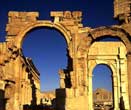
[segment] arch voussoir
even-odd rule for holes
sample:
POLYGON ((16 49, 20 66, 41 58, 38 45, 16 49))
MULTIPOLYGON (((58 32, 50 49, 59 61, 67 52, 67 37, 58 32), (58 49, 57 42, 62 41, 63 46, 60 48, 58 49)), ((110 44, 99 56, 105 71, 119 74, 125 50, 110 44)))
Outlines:
POLYGON ((102 37, 103 36, 107 37, 105 36, 117 37, 121 39, 121 40, 124 44, 126 46, 127 52, 130 52, 131 51, 131 47, 130 36, 126 31, 120 28, 116 27, 112 27, 114 26, 110 27, 102 27, 93 29, 90 33, 90 34, 95 41, 96 39, 102 37))
POLYGON ((35 28, 42 27, 53 28, 57 30, 61 33, 62 33, 66 41, 68 47, 68 45, 71 39, 71 36, 68 30, 66 30, 66 28, 60 24, 57 24, 50 21, 36 21, 38 22, 34 22, 32 25, 32 23, 28 25, 21 29, 17 36, 15 38, 15 42, 17 47, 20 48, 21 48, 23 40, 28 32, 35 28))

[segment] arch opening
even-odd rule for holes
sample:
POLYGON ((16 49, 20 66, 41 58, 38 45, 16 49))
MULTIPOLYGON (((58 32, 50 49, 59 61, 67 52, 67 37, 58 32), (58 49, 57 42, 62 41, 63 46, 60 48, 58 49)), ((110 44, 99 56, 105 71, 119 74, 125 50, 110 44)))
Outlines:
POLYGON ((93 102, 94 110, 97 110, 98 108, 100 109, 104 108, 104 109, 108 110, 112 108, 113 108, 113 91, 112 87, 113 89, 112 74, 113 74, 111 68, 106 64, 98 64, 98 66, 97 64, 93 70, 93 74, 92 72, 93 76, 93 102))
POLYGON ((62 68, 66 68, 67 64, 67 55, 66 57, 67 51, 67 45, 64 38, 62 34, 53 29, 53 31, 51 28, 39 27, 38 28, 34 28, 34 29, 29 31, 25 37, 22 48, 23 48, 23 52, 24 56, 31 57, 32 60, 36 68, 40 72, 40 76, 41 84, 46 87, 42 87, 41 91, 45 90, 48 91, 54 89, 52 88, 54 85, 55 88, 59 88, 59 84, 58 79, 59 79, 58 74, 58 70, 62 68), (49 84, 52 86, 51 88, 50 86, 49 88, 49 84), (50 79, 52 80, 49 80, 50 79))
POLYGON ((24 63, 22 66, 23 70, 21 79, 24 78, 30 84, 22 84, 22 90, 21 97, 22 103, 24 106, 25 108, 26 104, 28 104, 32 106, 33 105, 40 105, 42 102, 42 104, 48 106, 46 107, 54 106, 54 104, 53 100, 56 98, 55 93, 56 89, 59 88, 59 76, 58 71, 61 69, 63 69, 67 68, 67 64, 68 60, 67 56, 68 52, 67 47, 67 43, 64 38, 63 35, 56 30, 51 30, 53 29, 42 27, 38 27, 40 28, 33 28, 35 29, 29 31, 24 38, 25 38, 23 42, 22 49, 23 57, 21 57, 22 62, 24 63), (27 96, 24 91, 30 95, 27 96), (27 100, 26 99, 25 101, 26 97, 28 97, 27 100))
POLYGON ((126 52, 125 55, 128 53, 128 49, 131 47, 126 46, 129 44, 125 44, 125 42, 118 36, 107 35, 103 36, 97 37, 93 43, 98 42, 104 42, 105 44, 109 42, 114 43, 116 43, 121 42, 121 43, 125 49, 126 52))
POLYGON ((24 29, 19 32, 19 33, 15 38, 15 39, 17 42, 16 43, 16 47, 21 48, 22 46, 23 41, 27 33, 28 33, 32 30, 36 29, 37 28, 41 28, 42 27, 51 29, 59 31, 59 33, 61 33, 65 40, 67 45, 67 47, 70 41, 71 36, 68 30, 66 30, 63 26, 59 24, 55 24, 51 22, 47 22, 45 21, 39 22, 39 21, 35 23, 25 27, 24 29))
POLYGON ((118 38, 125 46, 127 50, 127 54, 129 52, 130 54, 131 46, 131 42, 130 44, 131 39, 129 33, 124 30, 120 28, 114 27, 99 27, 101 28, 96 28, 95 30, 91 32, 91 35, 94 40, 94 41, 103 37, 103 36, 108 37, 106 36, 111 36, 113 38, 118 38))
POLYGON ((96 42, 122 42, 122 41, 119 37, 115 36, 107 35, 106 36, 102 36, 95 39, 96 42))
MULTIPOLYGON (((108 36, 101 36, 96 38, 96 41, 93 42, 89 50, 88 56, 89 60, 89 62, 88 64, 90 68, 89 71, 89 96, 91 97, 88 97, 93 99, 93 91, 92 80, 94 76, 92 78, 92 74, 94 69, 97 65, 102 64, 108 65, 110 70, 111 70, 112 74, 112 92, 113 110, 117 110, 125 108, 129 108, 128 100, 124 99, 123 96, 124 94, 127 99, 128 97, 128 88, 124 89, 125 86, 127 86, 127 85, 123 85, 123 81, 126 83, 128 83, 127 78, 127 76, 125 81, 124 76, 123 78, 122 74, 127 75, 127 59, 126 55, 128 51, 127 45, 125 45, 121 39, 113 40, 115 39, 110 39, 110 35, 108 40, 104 38, 108 38, 108 36), (97 41, 98 38, 102 38, 103 37, 104 39, 104 40, 102 39, 101 41, 101 39, 97 41), (123 61, 123 64, 119 63, 122 61, 123 61), (127 92, 122 92, 122 90, 124 90, 127 92)), ((93 100, 90 100, 90 105, 89 105, 91 110, 93 110, 93 100)), ((101 83, 103 84, 107 83, 105 82, 101 83)), ((118 37, 116 36, 116 38, 120 38, 118 37)), ((96 83, 99 84, 99 82, 96 83)), ((108 78, 107 79, 108 81, 108 78)))

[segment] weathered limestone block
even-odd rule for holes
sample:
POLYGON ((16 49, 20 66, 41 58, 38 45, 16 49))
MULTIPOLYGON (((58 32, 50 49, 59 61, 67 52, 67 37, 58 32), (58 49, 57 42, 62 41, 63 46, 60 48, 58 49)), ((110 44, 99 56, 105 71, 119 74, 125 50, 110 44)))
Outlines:
POLYGON ((81 108, 81 110, 88 110, 87 100, 87 96, 80 96, 79 94, 79 90, 77 89, 57 89, 56 94, 57 95, 59 96, 56 96, 56 101, 59 101, 55 103, 58 105, 56 106, 58 110, 78 110, 76 109, 81 108))
POLYGON ((17 12, 13 11, 15 12, 11 11, 8 13, 9 19, 9 23, 13 23, 17 24, 15 23, 28 22, 35 21, 38 19, 36 19, 39 15, 39 13, 37 12, 17 12))
POLYGON ((82 12, 78 11, 72 11, 74 12, 67 11, 61 12, 63 11, 55 11, 57 12, 52 12, 50 13, 51 17, 54 17, 54 23, 61 23, 67 26, 77 25, 82 26, 81 22, 82 18, 81 19, 82 15, 82 12))
POLYGON ((66 103, 65 110, 78 110, 79 107, 81 110, 89 110, 88 106, 88 102, 87 101, 88 97, 86 96, 78 96, 80 97, 66 98, 66 103), (76 102, 76 100, 77 100, 77 101, 76 102))
POLYGON ((114 0, 114 18, 117 18, 121 21, 125 20, 123 21, 126 23, 128 23, 130 18, 130 13, 131 9, 130 4, 131 6, 131 1, 129 0, 114 0), (121 8, 120 9, 120 7, 121 7, 121 8))
POLYGON ((51 12, 51 16, 54 17, 54 22, 50 21, 42 20, 37 20, 38 14, 37 12, 8 12, 9 20, 6 28, 7 34, 6 42, 0 44, 0 89, 4 90, 4 94, 7 99, 6 110, 21 110, 24 105, 29 104, 35 105, 40 103, 40 84, 39 73, 31 61, 31 59, 25 58, 22 53, 22 44, 26 34, 32 29, 38 27, 43 26, 56 29, 62 33, 67 42, 67 49, 68 64, 66 69, 59 71, 60 79, 60 89, 56 89, 56 110, 93 110, 92 87, 92 74, 94 67, 98 64, 105 64, 109 66, 112 71, 113 89, 114 110, 120 110, 119 102, 120 104, 123 100, 125 104, 124 108, 129 110, 129 101, 131 103, 131 87, 130 83, 131 79, 131 73, 130 69, 131 65, 131 51, 130 26, 130 6, 129 8, 130 3, 129 0, 121 1, 115 1, 115 17, 118 17, 119 21, 124 20, 123 24, 124 23, 128 23, 127 24, 111 26, 112 27, 101 27, 93 29, 87 27, 83 27, 81 22, 82 18, 82 12, 78 11, 70 12, 71 11, 57 12, 51 12), (122 42, 95 42, 101 37, 107 37, 105 36, 118 37, 122 42), (122 8, 118 9, 116 6, 119 6, 122 5, 122 8), (7 81, 6 82, 5 86, 3 81, 7 81))
POLYGON ((16 36, 19 32, 20 30, 24 28, 24 26, 30 24, 32 22, 36 22, 38 16, 39 16, 38 12, 14 12, 12 11, 8 13, 8 23, 6 27, 6 29, 8 37, 11 36, 16 36))
POLYGON ((52 17, 56 17, 54 19, 54 23, 59 23, 59 20, 60 22, 63 16, 63 12, 59 11, 54 11, 56 12, 51 12, 50 15, 52 17))

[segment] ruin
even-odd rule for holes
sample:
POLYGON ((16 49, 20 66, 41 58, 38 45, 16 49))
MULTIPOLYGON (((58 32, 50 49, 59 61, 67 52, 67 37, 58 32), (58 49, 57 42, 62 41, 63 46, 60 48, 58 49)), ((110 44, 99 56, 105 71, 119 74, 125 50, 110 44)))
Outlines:
POLYGON ((106 110, 110 110, 112 108, 113 104, 112 96, 112 92, 107 90, 103 88, 98 88, 94 91, 93 92, 93 98, 94 102, 93 105, 94 103, 93 107, 94 105, 94 110, 95 110, 96 107, 96 110, 99 108, 105 108, 106 110))
POLYGON ((6 27, 7 34, 5 42, 0 42, 0 110, 24 110, 25 105, 33 105, 31 106, 39 105, 41 96, 40 87, 39 71, 35 68, 31 59, 24 56, 22 52, 22 46, 23 40, 28 32, 38 27, 44 27, 53 28, 57 30, 62 33, 66 41, 67 45, 68 63, 67 68, 59 71, 60 79, 60 88, 56 90, 56 103, 55 110, 93 110, 92 92, 92 71, 94 67, 98 64, 105 64, 109 66, 112 70, 113 86, 113 104, 114 110, 131 110, 131 53, 131 14, 130 16, 131 8, 131 0, 114 0, 114 18, 119 21, 119 25, 114 25, 106 27, 100 27, 96 28, 84 27, 82 23, 82 12, 78 11, 51 12, 51 17, 55 18, 53 21, 43 20, 38 20, 39 12, 20 12, 10 11, 8 14, 8 23, 6 27), (108 36, 120 38, 120 42, 115 43, 115 42, 106 43, 102 42, 96 43, 97 39, 108 36))

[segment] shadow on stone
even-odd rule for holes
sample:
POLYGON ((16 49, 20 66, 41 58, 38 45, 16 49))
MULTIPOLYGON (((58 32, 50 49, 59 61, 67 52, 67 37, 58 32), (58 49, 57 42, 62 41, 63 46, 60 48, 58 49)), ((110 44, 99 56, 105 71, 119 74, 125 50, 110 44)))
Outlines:
POLYGON ((65 105, 66 99, 65 101, 66 93, 66 89, 64 88, 62 89, 56 89, 56 110, 65 110, 65 105))
POLYGON ((6 102, 5 95, 5 91, 4 91, 0 89, 0 110, 5 110, 6 102))
POLYGON ((119 107, 120 105, 120 110, 125 110, 125 106, 123 98, 123 96, 121 96, 120 99, 120 103, 119 107))

